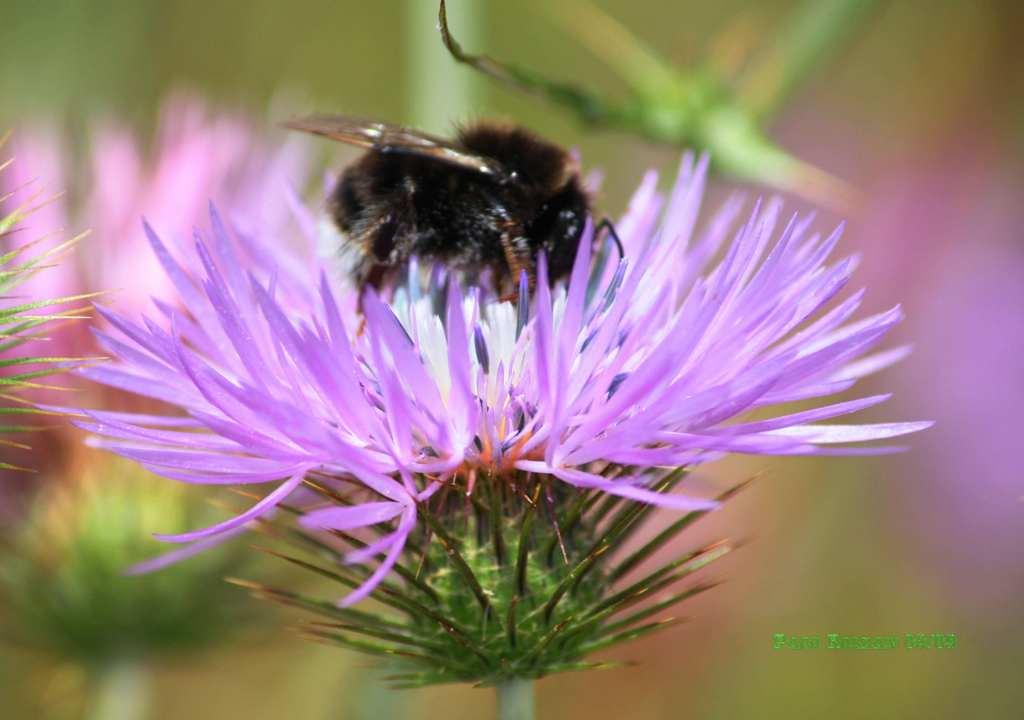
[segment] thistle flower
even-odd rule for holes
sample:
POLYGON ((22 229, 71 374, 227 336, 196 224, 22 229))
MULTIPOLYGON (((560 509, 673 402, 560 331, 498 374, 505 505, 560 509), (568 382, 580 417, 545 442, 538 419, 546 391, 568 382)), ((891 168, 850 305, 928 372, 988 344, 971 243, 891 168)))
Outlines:
POLYGON ((760 203, 729 239, 743 204, 733 200, 698 234, 695 230, 708 165, 687 155, 670 196, 659 196, 654 173, 647 175, 618 226, 626 257, 616 262, 606 248, 592 252, 592 231, 587 229, 569 280, 551 289, 541 257, 535 292, 522 277, 517 303, 500 301, 485 287, 464 288, 442 268, 410 269, 409 281, 386 297, 367 291, 358 317, 356 291, 333 282, 331 269, 308 250, 316 238, 310 230, 304 259, 227 227, 213 210, 209 236, 197 240, 192 258, 177 258, 148 226, 150 244, 177 290, 180 306, 158 302, 160 316, 136 320, 101 308, 113 329, 99 338, 116 362, 82 371, 97 382, 176 405, 183 413, 143 415, 83 409, 80 425, 98 436, 96 443, 169 478, 194 484, 272 487, 249 508, 216 525, 159 539, 184 545, 171 556, 179 560, 253 524, 311 553, 311 559, 285 556, 351 590, 339 605, 279 589, 251 585, 257 594, 315 611, 331 621, 308 628, 318 638, 402 660, 399 684, 457 681, 501 684, 584 666, 587 653, 650 632, 664 622, 641 623, 708 586, 694 586, 622 617, 621 612, 688 576, 730 549, 728 542, 698 549, 652 571, 642 570, 646 560, 720 500, 673 492, 690 469, 732 452, 774 455, 880 453, 893 449, 848 445, 916 432, 928 423, 818 424, 883 402, 888 396, 822 401, 904 356, 904 348, 866 355, 901 317, 899 307, 853 322, 862 291, 824 310, 854 272, 855 258, 827 262, 841 234, 811 235, 809 217, 780 223, 780 202, 760 203), (642 547, 612 561, 658 506, 684 514, 642 547), (357 610, 350 606, 371 596, 395 614, 357 610), (771 405, 810 400, 809 409, 770 414, 771 405))

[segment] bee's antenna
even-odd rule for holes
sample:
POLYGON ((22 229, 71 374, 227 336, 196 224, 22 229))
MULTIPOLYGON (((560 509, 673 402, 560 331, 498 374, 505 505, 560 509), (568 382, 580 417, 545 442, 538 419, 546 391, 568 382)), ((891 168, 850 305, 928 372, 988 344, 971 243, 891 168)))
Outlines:
POLYGON ((602 230, 607 230, 614 242, 620 255, 620 260, 625 259, 625 255, 623 245, 613 224, 609 218, 605 217, 598 224, 595 230, 595 235, 599 235, 602 230))

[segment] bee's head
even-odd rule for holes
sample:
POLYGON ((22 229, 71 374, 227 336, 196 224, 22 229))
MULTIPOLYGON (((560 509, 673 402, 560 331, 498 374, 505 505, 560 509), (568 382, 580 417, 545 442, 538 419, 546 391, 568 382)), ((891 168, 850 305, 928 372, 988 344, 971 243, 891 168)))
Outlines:
POLYGON ((525 227, 525 233, 536 253, 542 249, 547 255, 550 281, 569 275, 574 261, 580 238, 583 232, 589 210, 589 198, 580 186, 578 179, 573 177, 563 188, 540 204, 538 213, 525 227))

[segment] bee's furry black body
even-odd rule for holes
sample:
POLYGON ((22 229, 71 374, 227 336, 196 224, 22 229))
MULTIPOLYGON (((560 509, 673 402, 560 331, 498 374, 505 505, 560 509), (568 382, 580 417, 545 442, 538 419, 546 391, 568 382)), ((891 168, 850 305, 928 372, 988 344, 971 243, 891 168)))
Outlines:
POLYGON ((590 204, 567 152, 519 127, 481 122, 458 131, 456 142, 469 152, 498 161, 510 174, 500 179, 413 153, 373 149, 344 171, 331 196, 331 212, 340 230, 363 250, 353 270, 357 284, 378 286, 405 266, 411 256, 438 261, 472 276, 489 267, 502 288, 509 289, 517 282, 506 246, 511 241, 531 269, 540 249, 546 253, 551 281, 565 275, 570 271, 590 204))

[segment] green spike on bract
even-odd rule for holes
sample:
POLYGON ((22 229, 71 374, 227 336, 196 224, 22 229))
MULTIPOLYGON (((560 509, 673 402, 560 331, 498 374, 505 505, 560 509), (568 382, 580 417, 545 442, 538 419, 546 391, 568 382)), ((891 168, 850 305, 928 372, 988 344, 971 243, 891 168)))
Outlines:
MULTIPOLYGON (((84 235, 76 237, 48 248, 43 247, 45 238, 21 241, 15 230, 34 209, 38 194, 0 215, 0 392, 4 405, 0 407, 0 415, 11 417, 54 414, 36 408, 22 396, 28 391, 64 389, 37 381, 63 373, 84 360, 72 357, 36 354, 62 322, 87 317, 88 308, 77 304, 92 298, 95 294, 82 294, 45 298, 32 297, 25 293, 25 283, 38 274, 53 269, 84 235)), ((14 424, 0 417, 0 434, 14 434, 35 430, 37 426, 21 422, 14 424)), ((23 466, 7 460, 0 460, 0 470, 27 470, 23 466)), ((25 448, 24 443, 4 443, 4 447, 25 448)), ((1 172, 11 164, 8 160, 0 165, 1 172)), ((0 202, 10 201, 10 196, 5 196, 0 202)), ((5 134, 0 140, 0 147, 6 139, 5 134)))
MULTIPOLYGON (((398 562, 406 571, 384 581, 372 591, 367 609, 340 607, 332 595, 324 598, 233 579, 257 596, 322 617, 301 627, 303 636, 376 656, 392 665, 391 683, 400 688, 458 681, 490 686, 516 678, 537 678, 551 673, 617 666, 587 661, 586 656, 674 625, 680 619, 659 617, 661 613, 716 585, 707 581, 662 594, 727 553, 733 546, 725 541, 689 551, 678 550, 653 568, 648 562, 704 513, 693 512, 659 532, 646 530, 652 517, 646 505, 623 499, 613 504, 592 502, 595 494, 527 473, 511 476, 484 475, 476 479, 472 502, 466 496, 466 480, 456 480, 420 506, 421 526, 398 562), (637 531, 654 538, 637 548, 623 546, 637 531), (633 569, 644 569, 644 577, 623 584, 619 579, 633 569)), ((366 546, 360 540, 346 537, 344 545, 333 545, 280 519, 260 522, 267 537, 284 540, 289 550, 263 550, 332 583, 340 595, 360 585, 367 570, 344 562, 347 549, 366 546)), ((677 469, 653 480, 649 487, 665 492, 685 480, 685 472, 677 469)), ((391 530, 385 525, 374 528, 374 538, 391 530)), ((310 483, 319 494, 331 492, 310 483)), ((283 505, 286 515, 298 510, 283 505)))

